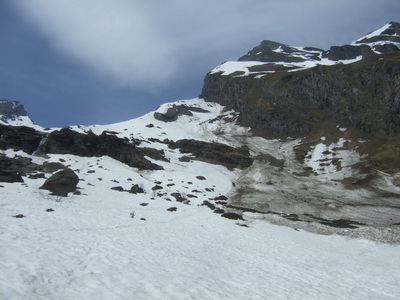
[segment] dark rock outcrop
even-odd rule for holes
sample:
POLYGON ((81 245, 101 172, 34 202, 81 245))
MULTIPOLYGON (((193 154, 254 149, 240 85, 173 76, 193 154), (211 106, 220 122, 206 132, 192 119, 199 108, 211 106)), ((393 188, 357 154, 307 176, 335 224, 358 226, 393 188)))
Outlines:
POLYGON ((215 164, 219 164, 224 166, 231 170, 235 168, 243 169, 249 167, 253 163, 253 159, 250 157, 249 150, 245 147, 238 148, 234 148, 224 144, 218 143, 211 143, 189 139, 183 139, 175 142, 169 141, 169 147, 173 149, 179 148, 181 153, 190 153, 195 157, 189 159, 195 159, 215 164))
POLYGON ((400 52, 373 56, 349 65, 322 66, 295 72, 276 72, 260 78, 226 76, 218 74, 207 74, 201 96, 207 101, 217 102, 241 113, 238 120, 241 125, 251 127, 256 134, 273 138, 293 137, 291 138, 303 137, 319 126, 321 122, 329 120, 347 127, 353 127, 370 136, 394 136, 400 133, 400 123, 399 119, 400 107, 400 52))
POLYGON ((10 158, 0 154, 0 171, 2 172, 2 176, 0 176, 0 181, 7 182, 22 182, 23 180, 21 176, 26 176, 27 173, 42 172, 43 168, 42 166, 32 162, 30 158, 21 157, 17 156, 14 158, 10 158))
POLYGON ((78 182, 79 182, 79 178, 73 170, 66 168, 55 173, 45 181, 45 183, 39 188, 51 191, 54 195, 66 197, 69 192, 73 192, 76 190, 78 182))
POLYGON ((0 149, 4 150, 8 149, 21 150, 31 155, 38 147, 44 135, 44 134, 32 128, 24 126, 12 126, 4 125, 0 124, 0 149))
POLYGON ((149 161, 145 156, 158 160, 166 160, 163 155, 162 151, 148 148, 142 148, 136 147, 136 145, 107 132, 104 132, 99 136, 90 131, 86 134, 78 133, 68 128, 64 128, 60 130, 51 132, 46 138, 45 142, 40 145, 39 152, 45 153, 64 154, 71 154, 79 156, 85 156, 89 157, 94 156, 98 157, 106 155, 135 168, 153 170, 162 169, 162 167, 149 161))
POLYGON ((177 120, 179 116, 184 115, 193 116, 192 112, 198 112, 202 113, 209 112, 205 110, 200 108, 194 107, 190 107, 185 105, 181 105, 177 106, 178 105, 173 105, 172 107, 168 108, 166 112, 164 113, 155 112, 154 114, 154 118, 161 121, 166 122, 172 122, 177 120))

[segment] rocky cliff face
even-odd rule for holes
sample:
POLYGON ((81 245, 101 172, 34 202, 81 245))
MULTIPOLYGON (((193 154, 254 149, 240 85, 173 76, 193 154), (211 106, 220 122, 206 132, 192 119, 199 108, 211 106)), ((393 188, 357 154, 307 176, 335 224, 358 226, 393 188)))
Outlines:
MULTIPOLYGON (((349 45, 331 48, 327 51, 308 47, 293 47, 269 41, 264 41, 244 56, 236 63, 219 66, 206 76, 201 96, 208 101, 218 102, 241 113, 237 121, 242 125, 251 127, 253 133, 264 137, 281 139, 294 138, 301 138, 309 142, 323 136, 335 142, 341 138, 352 139, 354 148, 363 148, 364 153, 373 159, 377 144, 383 149, 396 147, 400 130, 400 24, 392 22, 349 45), (348 130, 339 131, 339 127, 348 130), (240 62, 249 62, 244 65, 240 62)), ((387 159, 379 159, 379 168, 395 172, 400 170, 400 162, 395 151, 389 151, 387 159)))

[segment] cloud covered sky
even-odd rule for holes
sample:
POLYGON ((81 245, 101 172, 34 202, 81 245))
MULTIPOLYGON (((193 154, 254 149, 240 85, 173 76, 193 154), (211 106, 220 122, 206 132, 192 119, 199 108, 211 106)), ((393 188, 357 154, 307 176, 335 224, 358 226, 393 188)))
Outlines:
POLYGON ((266 39, 293 45, 318 47, 326 49, 333 45, 346 44, 382 26, 390 21, 399 21, 400 2, 396 0, 204 0, 148 0, 144 1, 132 0, 19 0, 15 1, 0 1, 0 36, 2 43, 0 50, 0 99, 19 100, 25 105, 34 121, 44 126, 62 126, 78 124, 111 123, 136 117, 155 109, 160 103, 195 97, 199 94, 205 74, 217 65, 226 60, 235 60, 266 39))

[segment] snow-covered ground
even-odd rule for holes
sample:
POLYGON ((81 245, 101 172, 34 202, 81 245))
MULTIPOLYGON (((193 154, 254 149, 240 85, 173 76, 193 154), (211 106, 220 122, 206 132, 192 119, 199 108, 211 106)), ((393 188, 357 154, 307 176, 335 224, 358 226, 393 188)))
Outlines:
MULTIPOLYGON (((127 185, 129 177, 134 182, 140 182, 146 190, 152 185, 152 174, 142 177, 129 168, 109 158, 81 158, 69 156, 68 161, 73 168, 80 168, 82 194, 59 199, 37 189, 43 182, 39 179, 25 179, 25 184, 2 184, 0 209, 0 299, 397 299, 400 292, 400 246, 374 243, 370 241, 334 236, 324 236, 268 224, 249 215, 245 224, 223 218, 206 207, 167 201, 159 197, 152 197, 151 193, 134 195, 129 193, 110 190, 117 180, 120 185, 127 185), (95 178, 102 178, 101 184, 94 185, 95 178), (170 212, 165 209, 176 207, 178 211, 170 212), (22 213, 24 218, 12 217, 22 213), (88 173, 89 168, 96 173, 88 173)), ((208 183, 187 178, 200 190, 208 183)))

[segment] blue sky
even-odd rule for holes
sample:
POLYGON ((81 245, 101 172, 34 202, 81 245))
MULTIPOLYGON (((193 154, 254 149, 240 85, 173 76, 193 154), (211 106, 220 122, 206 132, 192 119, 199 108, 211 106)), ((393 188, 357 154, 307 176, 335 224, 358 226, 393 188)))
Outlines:
POLYGON ((20 0, 16 1, 0 0, 0 99, 15 100, 22 102, 35 122, 46 127, 113 123, 134 118, 153 110, 160 104, 181 99, 189 99, 199 96, 205 74, 224 60, 235 60, 265 39, 300 46, 313 46, 327 49, 331 45, 347 44, 365 34, 378 28, 391 21, 399 21, 400 1, 396 0, 268 0, 195 0, 149 0, 145 1, 129 0, 20 0))

